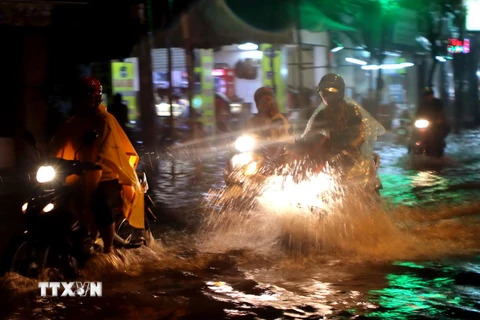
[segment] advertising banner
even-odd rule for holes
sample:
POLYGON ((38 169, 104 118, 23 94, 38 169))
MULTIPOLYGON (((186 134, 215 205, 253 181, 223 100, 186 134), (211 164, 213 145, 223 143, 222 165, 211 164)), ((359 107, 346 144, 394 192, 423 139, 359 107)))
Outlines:
POLYGON ((214 67, 214 59, 213 50, 209 49, 199 49, 200 55, 200 61, 201 67, 196 70, 200 71, 201 77, 201 96, 200 101, 194 101, 194 105, 197 104, 201 104, 202 116, 201 121, 203 124, 205 131, 209 133, 214 133, 216 124, 215 117, 215 108, 214 99, 215 95, 214 90, 214 80, 212 74, 214 67))
POLYGON ((136 103, 135 80, 134 64, 131 62, 112 62, 111 66, 112 74, 112 94, 114 95, 118 93, 122 94, 123 98, 123 103, 126 104, 129 110, 129 120, 136 120, 138 117, 138 113, 136 103))

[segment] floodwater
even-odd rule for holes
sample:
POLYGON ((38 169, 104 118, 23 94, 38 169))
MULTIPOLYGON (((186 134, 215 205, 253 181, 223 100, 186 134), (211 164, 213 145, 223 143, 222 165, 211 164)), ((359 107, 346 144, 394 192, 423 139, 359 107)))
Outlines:
POLYGON ((377 143, 377 151, 382 157, 380 175, 383 183, 382 202, 350 196, 325 219, 303 209, 263 207, 247 211, 215 210, 206 199, 223 189, 223 168, 229 152, 211 147, 201 149, 181 148, 176 161, 144 157, 144 161, 154 169, 150 179, 159 218, 154 230, 157 241, 154 247, 120 251, 110 256, 100 256, 91 260, 83 272, 84 281, 103 281, 103 297, 41 297, 38 282, 10 273, 1 279, 0 318, 5 319, 196 319, 451 319, 480 319, 480 215, 480 170, 479 131, 467 131, 458 136, 449 137, 445 160, 409 159, 404 146, 395 143, 393 136, 387 137, 377 143))

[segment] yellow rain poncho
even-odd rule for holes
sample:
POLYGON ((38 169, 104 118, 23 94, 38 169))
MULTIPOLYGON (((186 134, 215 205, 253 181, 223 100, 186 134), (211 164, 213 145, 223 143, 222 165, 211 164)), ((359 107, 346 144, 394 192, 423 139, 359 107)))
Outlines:
MULTIPOLYGON (((94 115, 75 115, 69 120, 51 141, 50 145, 56 157, 68 160, 74 160, 76 150, 81 148, 77 155, 77 160, 94 161, 103 166, 101 181, 117 179, 122 186, 123 211, 131 226, 142 229, 144 228, 144 200, 143 191, 135 171, 139 161, 139 157, 124 131, 113 116, 108 111, 102 103, 97 109, 94 115), (92 146, 82 146, 85 133, 89 130, 94 130, 98 133, 98 137, 92 146)), ((70 182, 77 183, 78 179, 71 177, 70 182)), ((85 190, 89 193, 94 190, 85 190)))

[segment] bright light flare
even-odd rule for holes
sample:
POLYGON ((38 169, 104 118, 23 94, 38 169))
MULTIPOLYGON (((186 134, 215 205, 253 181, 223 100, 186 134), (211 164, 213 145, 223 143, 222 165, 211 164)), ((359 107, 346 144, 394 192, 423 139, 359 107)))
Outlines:
POLYGON ((240 45, 238 45, 238 49, 246 51, 251 51, 256 50, 258 49, 258 45, 253 43, 248 42, 240 45))
POLYGON ((28 202, 27 202, 23 204, 22 207, 22 212, 25 213, 26 213, 26 212, 28 208, 28 202))
POLYGON ((427 128, 429 125, 429 121, 422 119, 420 119, 415 121, 415 127, 421 129, 427 128))
POLYGON ((246 176, 250 176, 256 174, 258 170, 258 163, 256 162, 252 162, 248 164, 245 170, 245 174, 246 176))
POLYGON ((56 174, 54 168, 51 166, 42 166, 38 169, 37 173, 36 178, 39 183, 43 183, 50 182, 54 179, 56 174))
POLYGON ((242 152, 249 152, 253 150, 256 142, 254 137, 246 135, 244 136, 240 136, 235 142, 235 147, 237 151, 242 152))
POLYGON ((43 212, 46 213, 47 213, 53 210, 55 206, 54 205, 53 203, 51 203, 47 204, 43 209, 43 212))
POLYGON ((251 153, 240 153, 242 154, 238 154, 233 157, 232 156, 231 162, 232 168, 235 169, 240 168, 247 165, 252 161, 253 161, 253 157, 251 153))
POLYGON ((324 207, 327 200, 331 199, 336 187, 335 179, 331 176, 324 173, 316 174, 302 181, 295 182, 292 175, 284 176, 275 176, 269 177, 265 183, 264 190, 259 200, 263 206, 270 208, 284 209, 289 208, 309 208, 313 207, 320 208, 324 207))
POLYGON ((346 57, 348 58, 345 58, 346 61, 354 64, 361 65, 367 65, 367 62, 358 59, 352 58, 346 57))

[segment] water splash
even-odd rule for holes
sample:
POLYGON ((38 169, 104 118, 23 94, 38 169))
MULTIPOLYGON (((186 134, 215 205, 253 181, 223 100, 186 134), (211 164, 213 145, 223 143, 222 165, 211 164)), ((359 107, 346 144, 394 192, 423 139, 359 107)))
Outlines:
MULTIPOLYGON (((215 252, 242 248, 269 255, 287 255, 296 258, 331 260, 346 257, 349 262, 380 261, 389 261, 397 259, 412 259, 433 258, 454 253, 468 253, 475 249, 480 243, 476 236, 480 228, 476 217, 480 212, 480 203, 471 203, 466 206, 451 206, 433 210, 392 205, 360 190, 349 190, 348 194, 341 193, 341 201, 329 204, 324 210, 312 211, 310 203, 303 207, 285 206, 291 200, 288 193, 282 193, 280 189, 273 189, 268 197, 279 200, 265 203, 261 206, 250 205, 247 210, 237 210, 230 200, 221 200, 227 193, 223 192, 211 193, 210 200, 216 205, 206 214, 200 244, 202 250, 215 252)), ((311 194, 308 188, 300 188, 299 184, 297 199, 303 200, 311 194)), ((255 200, 249 199, 251 205, 255 200)))

